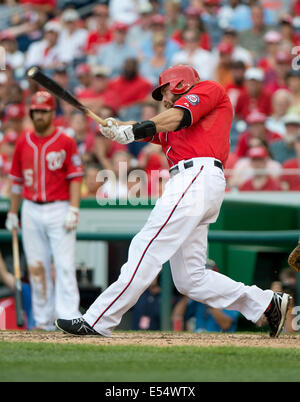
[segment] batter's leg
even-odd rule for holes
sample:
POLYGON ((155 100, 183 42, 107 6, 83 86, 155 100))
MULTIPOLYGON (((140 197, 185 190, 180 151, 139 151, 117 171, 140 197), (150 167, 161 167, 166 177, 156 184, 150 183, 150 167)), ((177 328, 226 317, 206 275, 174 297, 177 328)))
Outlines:
POLYGON ((236 310, 242 313, 246 318, 254 323, 258 321, 268 306, 274 293, 270 290, 263 290, 254 285, 252 286, 247 286, 240 282, 237 282, 222 274, 205 268, 207 253, 207 244, 208 224, 200 224, 172 257, 170 261, 171 269, 174 283, 179 292, 194 300, 207 304, 214 308, 221 309, 236 310))
POLYGON ((53 323, 54 317, 54 295, 53 282, 51 274, 51 257, 49 245, 49 240, 46 233, 46 229, 43 220, 42 207, 24 199, 21 214, 22 236, 23 246, 27 263, 31 288, 32 302, 34 319, 37 327, 47 330, 54 329, 53 323))
POLYGON ((202 188, 200 176, 201 169, 195 169, 183 177, 179 175, 172 178, 172 186, 166 186, 164 194, 157 202, 142 230, 135 236, 129 247, 128 260, 123 266, 118 280, 107 288, 90 307, 83 317, 92 328, 103 335, 109 336, 112 329, 119 324, 124 313, 136 303, 138 299, 160 272, 163 264, 171 257, 190 234, 198 223, 204 211, 200 209, 198 215, 193 213, 201 196, 202 188))

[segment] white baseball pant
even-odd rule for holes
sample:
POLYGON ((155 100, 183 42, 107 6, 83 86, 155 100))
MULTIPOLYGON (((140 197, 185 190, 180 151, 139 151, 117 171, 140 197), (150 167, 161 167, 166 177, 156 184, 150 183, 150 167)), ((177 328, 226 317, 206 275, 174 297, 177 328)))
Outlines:
POLYGON ((65 216, 69 207, 69 203, 64 201, 59 201, 46 204, 37 204, 24 199, 22 206, 21 217, 23 246, 28 268, 31 287, 32 301, 34 318, 37 327, 47 330, 51 330, 55 328, 53 324, 55 319, 59 316, 68 319, 80 315, 79 308, 79 292, 76 278, 75 263, 75 253, 76 235, 75 231, 67 232, 63 226, 65 216), (51 266, 53 261, 55 270, 53 279, 51 266))
POLYGON ((86 321, 98 332, 105 336, 110 336, 111 331, 119 324, 124 313, 129 310, 160 272, 164 263, 170 260, 171 270, 174 283, 179 292, 197 301, 205 303, 215 308, 224 309, 238 310, 249 320, 256 323, 264 312, 269 304, 273 295, 272 290, 263 290, 255 286, 247 286, 242 283, 237 282, 222 274, 205 268, 207 256, 207 239, 208 225, 217 219, 224 196, 225 190, 225 178, 222 170, 214 165, 214 158, 193 158, 193 167, 184 170, 183 161, 178 163, 179 173, 171 178, 166 186, 163 194, 157 202, 150 215, 145 225, 133 239, 129 247, 128 260, 122 267, 118 280, 107 288, 95 301, 83 316, 86 321))

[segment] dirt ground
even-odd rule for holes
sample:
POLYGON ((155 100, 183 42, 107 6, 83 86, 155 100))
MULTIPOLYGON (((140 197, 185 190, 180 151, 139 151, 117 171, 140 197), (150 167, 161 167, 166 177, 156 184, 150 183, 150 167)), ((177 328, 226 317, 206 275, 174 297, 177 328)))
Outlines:
POLYGON ((137 345, 160 346, 240 346, 284 348, 300 348, 300 334, 291 335, 289 334, 281 334, 279 338, 273 339, 269 338, 268 333, 239 333, 229 334, 219 333, 221 334, 210 333, 168 332, 123 332, 115 331, 110 338, 94 336, 77 337, 58 332, 22 331, 0 331, 0 341, 17 342, 37 342, 63 344, 80 344, 103 345, 137 345))

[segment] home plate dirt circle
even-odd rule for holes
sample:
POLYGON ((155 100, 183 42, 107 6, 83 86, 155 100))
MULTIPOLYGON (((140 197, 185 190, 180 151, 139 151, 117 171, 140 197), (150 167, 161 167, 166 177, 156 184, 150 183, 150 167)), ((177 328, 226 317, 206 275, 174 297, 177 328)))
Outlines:
POLYGON ((17 342, 35 342, 63 344, 113 345, 162 346, 160 347, 175 346, 226 346, 249 347, 298 348, 300 348, 300 334, 290 335, 292 334, 281 334, 279 338, 270 338, 267 333, 233 333, 229 334, 221 333, 201 333, 179 332, 151 332, 145 331, 132 332, 134 331, 123 332, 115 331, 110 338, 94 336, 88 336, 80 337, 68 335, 61 332, 23 331, 16 331, 2 330, 0 333, 0 341, 17 342))

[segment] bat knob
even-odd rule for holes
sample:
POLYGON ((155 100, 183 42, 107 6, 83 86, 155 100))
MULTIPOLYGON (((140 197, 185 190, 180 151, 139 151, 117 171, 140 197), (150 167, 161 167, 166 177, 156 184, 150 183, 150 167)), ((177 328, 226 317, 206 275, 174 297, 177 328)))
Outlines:
POLYGON ((39 70, 39 68, 35 66, 33 67, 32 67, 28 70, 27 75, 29 78, 33 78, 39 70))

